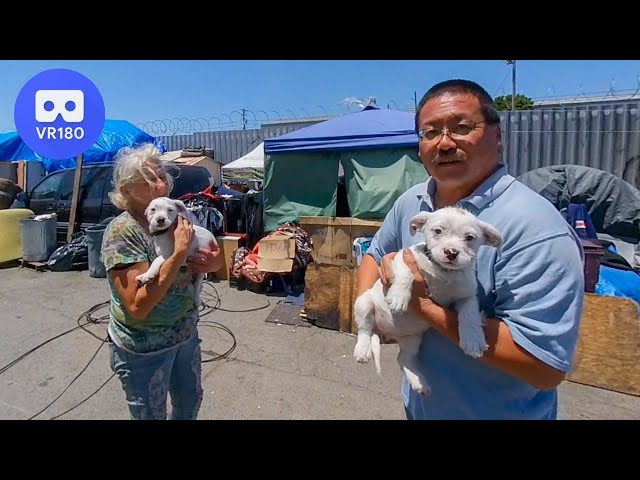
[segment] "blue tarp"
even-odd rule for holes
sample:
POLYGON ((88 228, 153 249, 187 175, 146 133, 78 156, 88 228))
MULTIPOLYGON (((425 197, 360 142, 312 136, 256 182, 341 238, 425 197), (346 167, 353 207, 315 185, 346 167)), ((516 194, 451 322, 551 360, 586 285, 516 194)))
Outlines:
MULTIPOLYGON (((106 119, 101 135, 91 148, 84 153, 83 164, 95 164, 111 162, 116 154, 122 147, 131 146, 142 143, 156 143, 161 149, 166 151, 166 147, 157 143, 155 138, 126 121, 120 120, 112 120, 106 119)), ((65 168, 76 167, 76 158, 57 160, 43 157, 32 151, 22 140, 16 131, 0 133, 0 161, 20 160, 31 161, 41 161, 48 173, 65 168)))
POLYGON ((301 151, 325 151, 352 150, 370 148, 417 147, 418 139, 414 127, 414 113, 366 107, 363 111, 338 117, 276 137, 265 139, 265 154, 301 151))
POLYGON ((613 268, 606 265, 601 265, 600 268, 598 282, 595 288, 595 293, 601 295, 629 298, 637 302, 640 310, 640 275, 638 272, 613 268))

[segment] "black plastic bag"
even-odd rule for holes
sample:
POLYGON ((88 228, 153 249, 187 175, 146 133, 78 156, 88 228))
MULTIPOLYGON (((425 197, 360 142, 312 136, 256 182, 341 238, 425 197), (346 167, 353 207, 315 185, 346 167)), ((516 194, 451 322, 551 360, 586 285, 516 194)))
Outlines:
POLYGON ((53 252, 48 261, 48 266, 51 271, 69 271, 73 270, 75 264, 88 264, 88 247, 86 237, 86 235, 82 234, 70 240, 71 242, 60 247, 53 252))

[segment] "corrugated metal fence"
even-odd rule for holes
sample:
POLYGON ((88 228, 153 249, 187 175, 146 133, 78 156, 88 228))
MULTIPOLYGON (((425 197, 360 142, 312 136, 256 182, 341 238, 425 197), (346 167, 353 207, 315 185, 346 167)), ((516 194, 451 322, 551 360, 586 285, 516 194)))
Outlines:
MULTIPOLYGON (((509 165, 510 173, 515 176, 536 168, 558 164, 574 164, 592 167, 609 172, 640 188, 640 102, 626 102, 609 105, 591 105, 510 112, 500 112, 503 132, 503 160, 509 165)), ((199 146, 214 148, 215 156, 224 163, 228 163, 247 153, 266 138, 277 136, 314 124, 316 121, 264 125, 261 129, 205 132, 157 137, 165 143, 170 150, 177 150, 190 146, 199 146)))
POLYGON ((278 136, 318 123, 317 121, 304 121, 288 123, 264 125, 259 129, 235 130, 198 132, 187 134, 179 134, 168 136, 156 136, 156 139, 162 141, 167 147, 169 151, 180 150, 187 147, 200 147, 213 148, 216 159, 225 164, 235 160, 249 152, 267 138, 278 136))
POLYGON ((559 164, 573 164, 596 168, 613 174, 640 188, 640 102, 628 102, 620 104, 597 106, 589 105, 550 110, 534 110, 510 112, 501 112, 501 120, 503 135, 503 159, 509 166, 510 173, 515 176, 537 168, 559 164))

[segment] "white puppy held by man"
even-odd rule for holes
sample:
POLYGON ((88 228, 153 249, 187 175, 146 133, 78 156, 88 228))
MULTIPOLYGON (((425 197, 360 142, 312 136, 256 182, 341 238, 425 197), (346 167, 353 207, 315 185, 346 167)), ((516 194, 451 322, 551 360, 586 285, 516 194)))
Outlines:
MULTIPOLYGON (((173 232, 171 228, 177 221, 180 215, 193 224, 193 217, 182 201, 164 197, 160 197, 153 200, 145 210, 145 215, 149 224, 149 230, 154 239, 155 245, 156 257, 146 272, 136 277, 138 284, 142 285, 153 281, 158 274, 163 263, 173 254, 174 244, 173 232)), ((198 255, 198 248, 210 248, 212 242, 217 245, 216 239, 212 232, 198 225, 193 225, 195 235, 192 242, 189 255, 198 255)), ((197 309, 201 304, 200 293, 205 274, 195 272, 194 285, 194 304, 197 309)))
MULTIPOLYGON (((418 230, 425 235, 425 242, 410 247, 418 267, 426 282, 431 299, 440 306, 455 310, 458 314, 460 346, 467 355, 480 358, 488 347, 483 329, 485 319, 478 304, 475 259, 481 245, 501 247, 502 237, 496 229, 467 211, 457 207, 447 207, 431 212, 422 212, 411 219, 409 228, 413 236, 418 230)), ((412 295, 413 275, 403 259, 402 250, 393 259, 393 281, 387 292, 380 279, 356 300, 354 307, 355 318, 358 328, 358 336, 353 355, 358 362, 367 363, 373 355, 377 372, 380 373, 380 334, 386 339, 395 339, 399 346, 398 362, 403 370, 413 390, 424 395, 430 395, 430 387, 418 368, 418 355, 423 333, 429 328, 428 324, 408 308, 412 295)))

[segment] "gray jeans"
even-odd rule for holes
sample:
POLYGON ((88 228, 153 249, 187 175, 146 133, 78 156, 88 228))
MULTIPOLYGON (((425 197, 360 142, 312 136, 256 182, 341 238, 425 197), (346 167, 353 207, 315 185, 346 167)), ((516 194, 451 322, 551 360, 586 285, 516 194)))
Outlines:
POLYGON ((167 399, 170 394, 172 407, 171 420, 196 420, 203 394, 201 383, 201 358, 200 341, 197 330, 194 331, 190 338, 181 345, 153 354, 138 355, 122 349, 110 342, 110 359, 111 369, 118 375, 126 396, 131 418, 135 420, 165 420, 167 416, 167 399))

